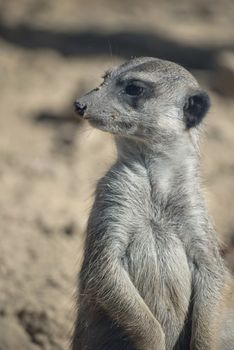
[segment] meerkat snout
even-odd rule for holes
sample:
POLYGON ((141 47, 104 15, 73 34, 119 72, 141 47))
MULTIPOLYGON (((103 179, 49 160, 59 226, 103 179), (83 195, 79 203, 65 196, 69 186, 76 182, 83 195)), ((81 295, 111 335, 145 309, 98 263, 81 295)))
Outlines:
POLYGON ((87 108, 87 105, 81 104, 77 99, 74 103, 74 106, 75 110, 79 115, 79 116, 83 117, 85 112, 87 108))

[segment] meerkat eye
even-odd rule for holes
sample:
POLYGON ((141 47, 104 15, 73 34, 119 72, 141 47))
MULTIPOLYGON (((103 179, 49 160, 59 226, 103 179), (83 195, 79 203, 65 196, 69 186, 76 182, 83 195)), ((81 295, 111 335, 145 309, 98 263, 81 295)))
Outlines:
POLYGON ((134 97, 138 97, 139 96, 143 93, 144 89, 143 87, 138 85, 135 83, 129 83, 125 88, 125 93, 130 96, 134 97))

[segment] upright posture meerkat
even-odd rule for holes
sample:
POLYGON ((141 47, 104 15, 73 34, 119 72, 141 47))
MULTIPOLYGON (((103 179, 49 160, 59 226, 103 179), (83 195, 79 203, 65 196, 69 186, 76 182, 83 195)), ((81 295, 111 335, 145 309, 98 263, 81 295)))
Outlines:
POLYGON ((75 102, 77 113, 97 128, 115 135, 119 158, 97 185, 95 201, 88 222, 84 259, 80 275, 79 298, 79 309, 74 333, 73 350, 188 350, 215 350, 221 309, 225 271, 213 230, 201 192, 199 182, 199 160, 198 141, 200 124, 209 107, 209 97, 199 86, 194 77, 182 67, 174 63, 154 58, 140 58, 132 60, 106 73, 102 84, 75 102))

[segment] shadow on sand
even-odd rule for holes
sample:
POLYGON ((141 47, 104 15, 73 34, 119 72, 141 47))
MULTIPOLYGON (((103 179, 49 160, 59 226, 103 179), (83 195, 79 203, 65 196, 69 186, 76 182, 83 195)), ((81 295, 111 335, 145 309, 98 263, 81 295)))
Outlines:
POLYGON ((65 56, 73 56, 82 57, 102 55, 110 55, 110 44, 111 46, 112 54, 118 56, 128 59, 135 56, 153 56, 174 61, 190 69, 213 69, 215 65, 215 57, 219 51, 226 49, 231 49, 230 45, 202 46, 185 44, 160 35, 156 33, 148 32, 126 31, 110 33, 94 30, 79 32, 73 31, 67 32, 55 31, 44 29, 39 29, 23 24, 10 27, 0 22, 0 38, 26 49, 36 50, 37 49, 49 49, 54 50, 65 56))

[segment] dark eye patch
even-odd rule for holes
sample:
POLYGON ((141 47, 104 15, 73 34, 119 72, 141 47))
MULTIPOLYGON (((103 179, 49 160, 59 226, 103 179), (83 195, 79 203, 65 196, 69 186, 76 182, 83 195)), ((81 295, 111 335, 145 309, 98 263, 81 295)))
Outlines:
POLYGON ((151 98, 155 98, 156 94, 156 87, 154 83, 150 81, 141 80, 132 78, 126 79, 125 78, 120 76, 116 81, 116 85, 120 93, 121 98, 124 98, 126 103, 132 107, 132 108, 136 109, 140 106, 143 106, 144 102, 145 101, 151 98))
POLYGON ((125 88, 125 93, 130 96, 135 97, 137 97, 143 94, 144 90, 144 88, 143 87, 138 85, 135 83, 129 83, 125 88))

